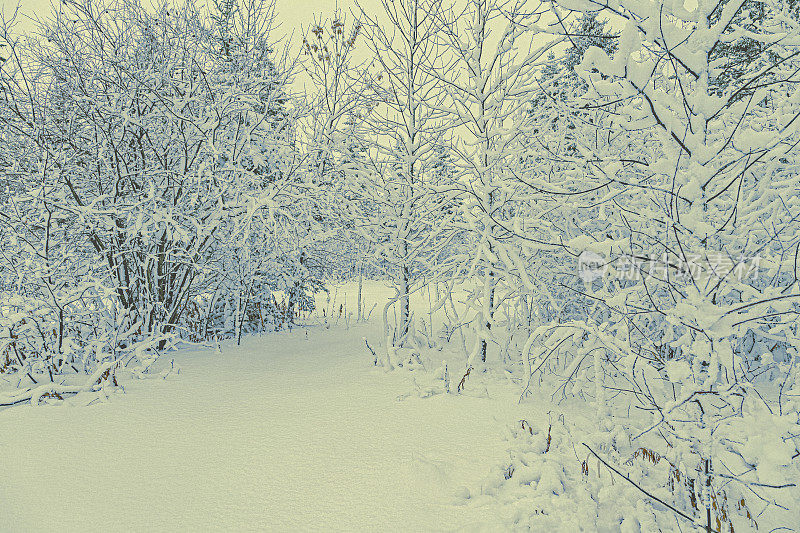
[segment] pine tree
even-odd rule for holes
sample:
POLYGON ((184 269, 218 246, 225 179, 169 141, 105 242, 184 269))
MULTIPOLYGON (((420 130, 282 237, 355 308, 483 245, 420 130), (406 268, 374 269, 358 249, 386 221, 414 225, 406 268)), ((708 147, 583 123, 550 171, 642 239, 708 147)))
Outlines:
POLYGON ((586 83, 576 74, 576 68, 582 60, 587 50, 591 47, 598 47, 611 57, 617 49, 619 33, 610 29, 608 20, 598 18, 598 12, 581 13, 577 20, 573 21, 565 32, 565 36, 569 45, 562 57, 558 57, 551 51, 548 57, 549 62, 542 70, 539 82, 548 87, 552 97, 563 99, 570 96, 575 92, 582 94, 587 90, 586 83))
MULTIPOLYGON (((709 52, 710 63, 716 67, 710 73, 709 84, 717 95, 722 95, 735 82, 749 73, 778 64, 783 60, 783 55, 771 45, 755 37, 764 33, 771 24, 768 18, 775 13, 764 2, 756 0, 745 0, 730 20, 722 35, 729 36, 738 33, 734 40, 720 39, 709 52)), ((722 0, 709 16, 710 23, 717 23, 721 20, 725 8, 729 6, 731 0, 722 0)), ((796 0, 786 0, 787 13, 794 19, 800 18, 800 2, 796 0)), ((740 92, 738 97, 743 98, 753 93, 754 87, 740 92)), ((775 76, 769 76, 773 81, 775 76)))

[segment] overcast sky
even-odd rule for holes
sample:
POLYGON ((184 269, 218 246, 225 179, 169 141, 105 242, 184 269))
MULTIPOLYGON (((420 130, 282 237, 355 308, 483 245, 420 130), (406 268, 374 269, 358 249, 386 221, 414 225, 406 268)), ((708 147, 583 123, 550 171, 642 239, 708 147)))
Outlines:
MULTIPOLYGON (((337 4, 345 11, 349 11, 355 4, 354 0, 314 0, 277 0, 277 6, 278 18, 282 31, 288 35, 294 31, 297 36, 301 26, 306 27, 313 21, 314 15, 323 14, 327 16, 333 12, 337 4)), ((51 0, 0 0, 0 4, 3 8, 3 12, 7 14, 19 3, 22 11, 26 15, 34 15, 45 16, 50 9, 51 0)), ((361 0, 361 4, 366 8, 377 5, 377 0, 361 0)), ((20 27, 25 28, 30 27, 28 21, 23 21, 20 27)))

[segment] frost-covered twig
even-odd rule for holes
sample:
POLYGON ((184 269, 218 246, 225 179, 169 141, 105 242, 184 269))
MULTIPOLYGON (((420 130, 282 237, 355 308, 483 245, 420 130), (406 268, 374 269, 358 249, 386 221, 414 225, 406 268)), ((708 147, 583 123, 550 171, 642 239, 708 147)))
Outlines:
POLYGON ((659 498, 643 488, 629 477, 621 472, 604 460, 590 447, 586 443, 582 443, 589 451, 599 461, 612 471, 627 481, 644 494, 650 498, 660 503, 671 510, 678 515, 691 522, 695 525, 699 525, 695 519, 677 509, 659 498))
POLYGON ((378 362, 378 357, 376 353, 370 346, 368 342, 366 337, 361 337, 364 342, 367 348, 371 353, 373 357, 373 366, 377 366, 378 362))
POLYGON ((121 360, 116 360, 107 362, 101 365, 95 371, 83 385, 66 385, 53 383, 49 383, 36 387, 12 392, 4 395, 0 395, 0 407, 6 407, 15 405, 30 401, 31 404, 38 405, 42 397, 50 395, 59 397, 68 394, 74 394, 93 391, 97 385, 101 385, 102 379, 111 377, 110 373, 121 360))

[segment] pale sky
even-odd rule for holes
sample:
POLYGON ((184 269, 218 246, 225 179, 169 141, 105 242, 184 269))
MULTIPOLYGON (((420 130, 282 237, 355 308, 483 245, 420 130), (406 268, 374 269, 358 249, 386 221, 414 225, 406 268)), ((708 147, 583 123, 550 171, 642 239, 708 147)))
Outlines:
MULTIPOLYGON (((277 0, 278 21, 281 25, 282 33, 289 34, 294 32, 295 36, 299 36, 301 24, 305 29, 313 20, 315 15, 323 14, 327 17, 332 14, 337 4, 347 13, 355 4, 354 0, 277 0)), ((0 0, 0 4, 5 14, 9 14, 17 4, 21 5, 22 12, 28 15, 37 14, 42 17, 50 10, 51 0, 0 0)), ((362 0, 361 4, 365 6, 376 5, 376 0, 362 0)), ((23 19, 19 29, 25 29, 31 25, 23 19)))

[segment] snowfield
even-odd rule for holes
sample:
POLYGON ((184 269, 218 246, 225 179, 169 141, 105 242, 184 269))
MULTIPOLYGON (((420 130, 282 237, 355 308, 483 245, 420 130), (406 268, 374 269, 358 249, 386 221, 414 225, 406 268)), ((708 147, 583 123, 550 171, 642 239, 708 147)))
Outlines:
POLYGON ((50 0, 0 0, 0 374, 0 531, 451 531, 800 533, 800 0, 393 0, 277 2, 273 0, 50 0))
MULTIPOLYGON (((231 340, 218 347, 191 346, 164 353, 142 380, 124 369, 117 372, 121 387, 105 401, 86 402, 80 395, 33 407, 27 404, 0 409, 0 531, 481 531, 612 532, 703 531, 702 523, 683 520, 620 477, 620 472, 667 502, 688 496, 678 483, 673 494, 662 482, 672 476, 669 460, 648 453, 611 417, 601 418, 575 401, 551 402, 549 385, 531 386, 530 394, 520 403, 521 381, 503 370, 472 371, 458 391, 466 362, 455 341, 420 352, 420 364, 398 366, 410 352, 397 349, 391 373, 376 365, 363 339, 383 358, 381 319, 372 313, 370 322, 354 324, 347 316, 357 293, 353 282, 316 295, 317 312, 292 330, 245 337, 240 347, 231 340), (619 469, 615 473, 592 456, 585 442, 619 469), (451 394, 445 393, 439 364, 447 362, 451 394)), ((737 531, 756 531, 800 522, 800 507, 783 497, 784 509, 750 498, 744 507, 728 501, 726 510, 737 531)), ((367 309, 381 309, 392 293, 382 282, 367 282, 362 296, 367 309)), ((412 304, 424 309, 424 294, 416 293, 412 304)), ((444 316, 430 315, 436 332, 444 316)))
POLYGON ((499 429, 514 417, 513 398, 499 394, 490 398, 440 395, 425 399, 411 397, 399 402, 396 397, 408 392, 408 375, 375 370, 361 339, 363 326, 349 329, 298 328, 291 332, 248 338, 242 347, 226 346, 223 351, 187 349, 171 354, 159 364, 169 366, 172 358, 181 371, 166 378, 124 382, 125 394, 115 394, 110 401, 85 407, 53 406, 22 406, 0 411, 0 501, 3 531, 345 530, 408 531, 453 530, 471 526, 498 527, 498 518, 485 508, 460 505, 465 488, 477 485, 490 466, 508 457, 499 429))

